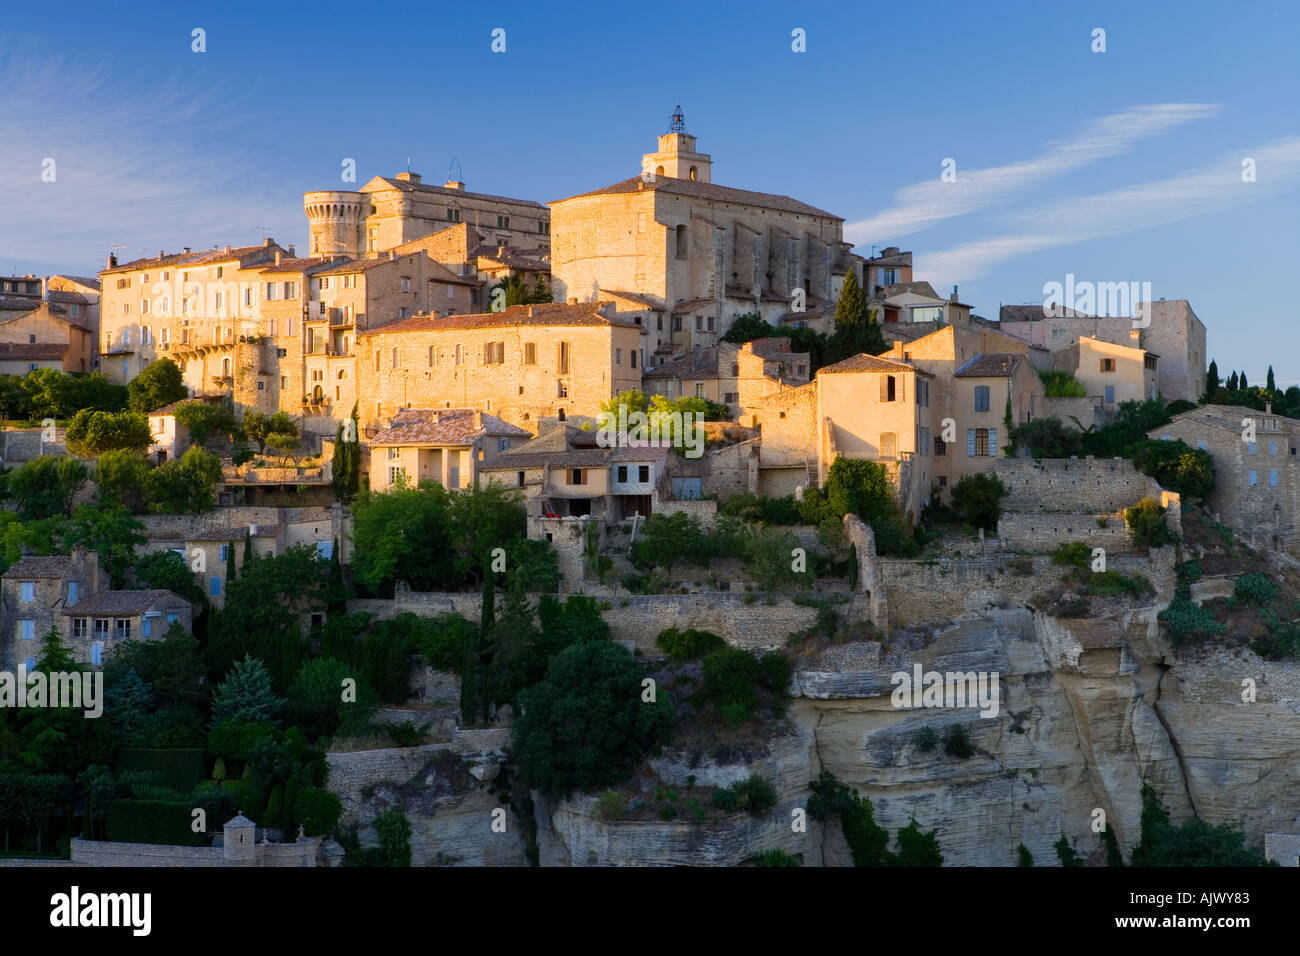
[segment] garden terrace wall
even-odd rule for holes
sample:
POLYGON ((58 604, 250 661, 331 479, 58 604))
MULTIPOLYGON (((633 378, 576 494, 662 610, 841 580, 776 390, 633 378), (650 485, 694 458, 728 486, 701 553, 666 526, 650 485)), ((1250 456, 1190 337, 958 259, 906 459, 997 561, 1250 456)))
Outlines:
POLYGON ((1104 548, 1108 554, 1127 552, 1133 550, 1132 535, 1121 512, 1109 514, 1059 513, 1028 513, 1015 512, 1003 514, 999 519, 998 531, 1001 547, 1011 551, 1051 551, 1065 544, 1082 540, 1090 548, 1104 548), (1098 519, 1105 519, 1106 527, 1099 527, 1098 519))
POLYGON ((1041 512, 1055 506, 1072 513, 1101 513, 1116 512, 1133 505, 1146 496, 1158 497, 1160 489, 1157 483, 1137 470, 1129 460, 1116 458, 1100 459, 1089 457, 1084 459, 997 459, 994 472, 1010 492, 1003 501, 1004 511, 1041 512))

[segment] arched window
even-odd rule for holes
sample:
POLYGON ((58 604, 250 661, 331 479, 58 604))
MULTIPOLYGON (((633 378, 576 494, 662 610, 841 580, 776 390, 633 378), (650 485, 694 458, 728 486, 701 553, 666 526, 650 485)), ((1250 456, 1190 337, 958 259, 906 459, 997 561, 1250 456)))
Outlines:
POLYGON ((229 377, 230 373, 230 358, 225 358, 222 362, 222 373, 223 377, 229 377))
POLYGON ((665 168, 661 165, 656 167, 656 176, 660 177, 665 175, 665 168))
POLYGON ((323 390, 321 384, 316 384, 313 389, 313 401, 320 402, 323 398, 323 390))
POLYGON ((689 172, 689 178, 693 181, 697 180, 697 176, 698 170, 696 166, 691 166, 689 172))

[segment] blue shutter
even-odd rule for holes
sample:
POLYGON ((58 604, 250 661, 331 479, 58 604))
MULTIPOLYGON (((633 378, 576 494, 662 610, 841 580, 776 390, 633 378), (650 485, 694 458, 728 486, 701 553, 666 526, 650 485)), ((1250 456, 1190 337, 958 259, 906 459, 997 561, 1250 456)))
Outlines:
POLYGON ((997 457, 997 430, 994 428, 989 428, 989 446, 988 451, 990 457, 997 457))
POLYGON ((967 451, 968 457, 973 457, 975 453, 975 429, 971 428, 968 428, 967 433, 967 451))

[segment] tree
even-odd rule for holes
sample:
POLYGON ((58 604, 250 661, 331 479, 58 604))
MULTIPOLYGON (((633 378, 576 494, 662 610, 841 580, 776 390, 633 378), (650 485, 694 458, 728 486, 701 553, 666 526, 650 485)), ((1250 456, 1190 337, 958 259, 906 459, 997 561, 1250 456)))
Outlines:
POLYGON ((36 665, 36 671, 48 674, 73 672, 82 669, 73 658, 71 651, 63 641, 59 630, 52 626, 42 639, 40 652, 36 665))
POLYGON ((1173 538, 1165 520, 1165 508, 1151 497, 1144 497, 1135 505, 1125 510, 1124 514, 1126 522, 1131 531, 1134 545, 1148 550, 1154 547, 1159 547, 1171 542, 1173 538))
POLYGON ((127 574, 135 562, 135 550, 147 543, 144 524, 137 519, 128 508, 121 505, 98 507, 87 504, 78 507, 74 512, 71 525, 65 538, 65 546, 79 546, 97 551, 105 569, 109 572, 113 588, 124 588, 127 574))
POLYGON ((225 406, 202 401, 184 402, 175 409, 175 418, 178 424, 187 427, 192 444, 204 446, 213 435, 222 435, 229 438, 239 427, 233 415, 225 406))
POLYGON ((856 273, 850 270, 847 274, 841 288, 835 311, 835 323, 837 328, 862 325, 869 321, 869 309, 867 297, 857 278, 856 273))
POLYGON ((1208 400, 1221 386, 1221 381, 1215 360, 1211 360, 1208 367, 1206 382, 1205 394, 1208 400))
POLYGON ((119 413, 127 408, 128 387, 111 383, 101 373, 81 374, 66 374, 53 368, 41 368, 30 372, 22 379, 22 387, 28 396, 29 406, 34 418, 70 419, 78 410, 85 409, 119 413))
POLYGON ((207 695, 201 683, 205 673, 205 666, 198 640, 178 624, 173 624, 167 631, 162 640, 133 640, 119 643, 112 649, 106 668, 106 681, 111 684, 107 672, 123 672, 130 667, 152 687, 159 706, 166 708, 191 708, 206 703, 207 695))
POLYGON ((1016 447, 1028 450, 1033 458, 1068 458, 1079 454, 1082 446, 1082 434, 1077 430, 1065 427, 1059 418, 1050 417, 1034 419, 1014 428, 1011 432, 1012 440, 1016 447))
POLYGON ((1269 365, 1267 370, 1266 383, 1266 389, 1269 394, 1272 395, 1276 393, 1276 388, 1273 367, 1269 365))
POLYGON ((1001 510, 1001 499, 1010 492, 995 474, 978 473, 965 476, 953 486, 951 494, 953 508, 970 524, 990 532, 996 532, 1001 510))
POLYGON ((823 770, 817 780, 809 782, 811 793, 807 805, 808 815, 823 822, 834 816, 839 816, 841 827, 851 852, 855 867, 876 867, 889 865, 893 856, 887 849, 889 836, 886 830, 875 823, 872 805, 869 798, 863 797, 841 782, 829 771, 823 770))
POLYGON ((825 362, 832 363, 862 352, 876 356, 888 348, 878 323, 868 306, 866 294, 851 270, 845 278, 836 307, 835 330, 826 345, 825 362))
POLYGON ((404 580, 415 590, 433 590, 453 578, 452 532, 448 493, 440 484, 417 488, 395 488, 383 493, 362 493, 353 503, 353 580, 374 593, 391 593, 395 581, 404 580))
POLYGON ((516 756, 524 783, 549 795, 565 798, 575 790, 589 791, 624 779, 654 746, 666 738, 675 720, 672 704, 661 689, 655 702, 642 702, 642 669, 624 647, 610 642, 595 641, 570 647, 552 660, 543 681, 520 694, 521 713, 513 726, 516 756))
POLYGON ((180 369, 170 358, 163 358, 149 364, 127 385, 129 409, 136 412, 147 413, 186 398, 188 394, 180 369))
POLYGON ((1137 867, 1258 867, 1278 864, 1267 860, 1261 850, 1245 847, 1245 832, 1227 825, 1212 826, 1194 816, 1179 827, 1174 827, 1159 797, 1149 785, 1144 783, 1142 789, 1141 838, 1131 857, 1131 865, 1137 867))
POLYGON ((58 456, 39 456, 13 470, 9 475, 9 494, 18 504, 18 513, 23 520, 48 518, 69 513, 73 497, 85 482, 88 475, 85 465, 74 458, 58 456))
POLYGON ((1038 374, 1044 385, 1046 397, 1086 397, 1086 387, 1069 372, 1064 370, 1039 370, 1038 374))
POLYGON ((16 375, 0 373, 0 414, 6 420, 24 419, 31 417, 31 406, 30 395, 23 387, 23 379, 16 375))
POLYGON ((166 550, 141 555, 135 560, 134 571, 136 584, 140 587, 169 590, 186 598, 195 603, 203 603, 206 599, 203 589, 196 583, 194 575, 183 556, 174 551, 166 550))
POLYGON ((147 509, 144 489, 150 469, 148 461, 134 449, 115 449, 101 453, 97 460, 94 476, 97 500, 100 505, 121 504, 138 513, 147 509))
POLYGON ((1240 374, 1238 388, 1243 391, 1247 390, 1249 387, 1246 373, 1243 369, 1240 374))
POLYGON ((192 446, 178 459, 164 463, 150 472, 145 481, 145 495, 151 509, 158 513, 197 513, 210 510, 215 506, 215 484, 222 479, 221 461, 217 456, 197 446, 192 446))
POLYGON ((76 413, 66 431, 66 440, 70 450, 85 457, 95 456, 102 452, 117 449, 127 449, 144 452, 154 441, 147 417, 139 412, 125 412, 115 413, 82 409, 76 413))
POLYGON ((232 584, 236 583, 237 577, 237 568, 235 556, 235 544, 233 541, 226 544, 224 548, 225 554, 225 583, 227 591, 232 584))
POLYGON ((359 489, 360 443, 360 431, 358 413, 358 407, 355 402, 350 417, 350 428, 346 429, 341 421, 336 434, 334 455, 331 471, 332 486, 336 497, 340 502, 346 503, 356 495, 359 489))
POLYGON ((378 703, 378 697, 363 676, 346 663, 328 658, 318 658, 303 665, 289 690, 289 712, 295 726, 301 728, 309 740, 333 736, 341 729, 359 727, 365 724, 378 703), (355 699, 345 693, 348 681, 355 681, 355 699))
POLYGON ((897 831, 898 851, 894 865, 901 867, 941 867, 944 859, 938 847, 936 831, 923 832, 913 816, 908 826, 897 831))
POLYGON ((1207 451, 1192 448, 1180 439, 1164 440, 1147 439, 1137 445, 1132 457, 1134 465, 1144 473, 1156 479, 1162 487, 1177 492, 1184 498, 1206 500, 1216 487, 1216 474, 1213 458, 1207 451))
POLYGON ((296 431, 274 431, 267 435, 265 445, 279 453, 283 464, 290 457, 299 444, 299 435, 296 431))
POLYGON ((1237 372, 1233 371, 1228 380, 1227 389, 1230 391, 1237 391, 1239 386, 1239 381, 1237 372))
POLYGON ((235 663, 224 680, 218 687, 212 701, 212 717, 209 727, 214 727, 226 721, 249 723, 267 722, 276 723, 285 703, 284 699, 274 694, 269 673, 262 661, 247 656, 241 661, 235 663))
POLYGON ((258 443, 259 453, 264 452, 266 436, 270 433, 270 416, 255 410, 249 410, 244 413, 242 427, 247 438, 258 443))
POLYGON ((865 523, 873 525, 894 512, 892 487, 883 464, 860 459, 850 459, 839 457, 832 463, 827 476, 827 500, 836 518, 848 514, 855 514, 865 523))

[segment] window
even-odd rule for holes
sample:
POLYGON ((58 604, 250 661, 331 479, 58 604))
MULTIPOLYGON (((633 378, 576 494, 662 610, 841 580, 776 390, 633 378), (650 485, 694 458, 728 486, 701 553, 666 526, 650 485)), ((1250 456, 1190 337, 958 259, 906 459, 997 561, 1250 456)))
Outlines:
POLYGON ((427 364, 431 369, 436 363, 436 346, 429 346, 427 356, 427 364))
POLYGON ((946 456, 947 452, 947 446, 945 441, 941 438, 935 437, 933 441, 934 455, 938 457, 946 456))
POLYGON ((401 450, 396 447, 388 447, 387 454, 388 460, 400 460, 401 456, 401 450))
POLYGON ((222 292, 215 292, 215 310, 219 313, 222 309, 223 301, 222 292))
POLYGON ((893 402, 900 399, 899 391, 900 378, 893 375, 882 375, 880 379, 880 402, 893 402))
POLYGON ((497 215, 497 228, 501 228, 504 229, 509 228, 509 216, 497 215))
POLYGON ((510 447, 510 439, 506 438, 499 438, 497 442, 497 448, 499 452, 507 451, 510 447))
POLYGON ((616 480, 620 483, 626 483, 628 479, 628 469, 626 465, 621 465, 617 467, 617 475, 616 480))
POLYGON ((410 277, 402 277, 401 282, 401 291, 404 293, 410 293, 410 277))
POLYGON ((448 208, 447 213, 447 220, 453 222, 459 222, 461 218, 460 210, 455 208, 448 208))
POLYGON ((381 352, 377 350, 374 354, 374 369, 377 373, 381 368, 381 352))
POLYGON ((210 596, 220 596, 222 592, 222 585, 221 578, 213 575, 210 579, 210 596))
POLYGON ((169 626, 179 622, 179 616, 177 612, 166 612, 165 619, 169 626))
POLYGON ((215 278, 222 278, 223 274, 223 267, 220 266, 216 267, 215 278))
POLYGON ((289 387, 289 383, 288 376, 281 376, 280 386, 282 390, 287 390, 289 387))
POLYGON ((20 631, 21 639, 25 641, 29 641, 34 639, 34 620, 28 619, 20 620, 20 631))
POLYGON ((630 364, 632 368, 637 368, 638 364, 637 360, 638 358, 638 354, 635 350, 630 353, 630 364))
POLYGON ((119 618, 115 620, 115 636, 117 640, 131 640, 131 620, 128 618, 119 618))
POLYGON ((910 316, 913 323, 935 322, 936 323, 941 322, 943 317, 943 308, 938 306, 932 307, 915 307, 910 310, 910 316))
POLYGON ((104 646, 102 642, 96 642, 91 645, 90 654, 92 666, 102 666, 103 660, 103 648, 104 646))
POLYGON ((560 379, 562 380, 557 380, 557 398, 568 398, 568 388, 566 380, 560 379))
POLYGON ((68 585, 68 594, 67 605, 74 605, 78 599, 78 582, 72 580, 68 585))
POLYGON ((152 620, 148 615, 141 619, 141 631, 142 637, 149 637, 153 634, 152 625, 152 620))
POLYGON ((34 670, 36 666, 36 659, 32 657, 26 657, 24 663, 24 669, 29 672, 34 670))
POLYGON ((620 348, 615 348, 615 365, 622 365, 622 356, 623 350, 620 348))
POLYGON ((73 621, 73 633, 72 635, 74 639, 86 639, 88 632, 88 622, 86 618, 75 618, 73 621))
POLYGON ((1278 483, 1278 472, 1275 470, 1269 470, 1269 483, 1271 487, 1276 487, 1278 483))
POLYGON ((638 468, 638 481, 641 483, 648 483, 650 480, 650 467, 647 465, 640 465, 638 468))
POLYGON ((918 379, 916 385, 916 402, 919 407, 928 407, 929 403, 929 382, 918 379))
POLYGON ((974 391, 974 410, 977 412, 988 412, 990 409, 990 390, 989 386, 975 386, 974 391))
POLYGON ((399 466, 390 466, 388 469, 388 479, 389 485, 396 485, 405 483, 404 469, 399 466))
POLYGON ((524 344, 524 359, 523 364, 528 365, 535 365, 537 361, 536 356, 536 343, 530 342, 524 344))
POLYGON ((1105 404, 1114 404, 1115 398, 1115 387, 1112 385, 1106 385, 1104 399, 1105 404))
POLYGON ((297 298, 296 282, 284 282, 284 299, 292 299, 297 298))
POLYGON ((585 469, 579 469, 570 469, 569 484, 574 485, 585 485, 586 474, 585 469))
POLYGON ((219 561, 224 562, 228 561, 230 545, 226 544, 219 545, 219 561))
POLYGON ((686 225, 678 225, 675 230, 676 250, 676 259, 686 259, 688 256, 688 234, 686 225))
POLYGON ((259 379, 257 383, 257 391, 265 391, 265 382, 259 379))
POLYGON ((557 374, 561 375, 565 375, 569 374, 569 362, 570 358, 569 343, 565 342, 560 342, 557 346, 557 374))
POLYGON ((1270 456, 1275 456, 1277 453, 1277 443, 1274 441, 1269 441, 1269 452, 1270 456))
POLYGON ((1207 450, 1207 442, 1204 440, 1199 440, 1197 446, 1199 450, 1207 450))
POLYGON ((928 457, 930 449, 930 428, 923 426, 918 426, 916 448, 919 455, 928 457))
POLYGON ((331 559, 333 555, 333 541, 319 541, 315 543, 318 557, 327 560, 331 559))
POLYGON ((525 480, 526 476, 524 471, 517 471, 517 486, 521 488, 525 486, 525 480))
POLYGON ((879 448, 881 457, 892 459, 897 457, 897 433, 888 432, 886 433, 881 433, 879 439, 879 448))
POLYGON ((20 586, 20 600, 25 603, 35 601, 35 582, 22 582, 20 586))
POLYGON ((1114 372, 1115 370, 1115 359, 1111 358, 1102 358, 1100 361, 1100 371, 1105 373, 1114 372))
POLYGON ((1253 456, 1256 452, 1256 444, 1253 440, 1247 444, 1249 444, 1249 454, 1253 456))
POLYGON ((483 363, 486 365, 491 364, 504 364, 504 341, 496 342, 485 342, 483 363))
POLYGON ((101 619, 94 619, 93 632, 93 636, 97 639, 107 639, 110 632, 110 623, 108 619, 99 618, 101 619))
POLYGON ((695 396, 699 398, 705 398, 705 387, 704 383, 697 383, 695 386, 695 396))
POLYGON ((1248 474, 1249 474, 1249 485, 1253 487, 1257 484, 1257 472, 1254 470, 1250 470, 1248 474))
POLYGON ((967 429, 968 447, 968 456, 982 457, 995 455, 996 443, 996 429, 980 429, 967 429))

